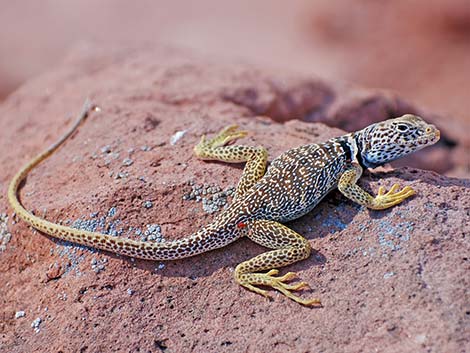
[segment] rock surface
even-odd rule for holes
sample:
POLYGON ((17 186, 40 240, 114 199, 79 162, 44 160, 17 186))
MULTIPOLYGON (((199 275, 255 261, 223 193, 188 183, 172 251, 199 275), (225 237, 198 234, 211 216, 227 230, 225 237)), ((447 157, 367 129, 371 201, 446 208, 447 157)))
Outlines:
MULTIPOLYGON (((312 213, 289 225, 308 238, 316 251, 309 259, 282 270, 295 271, 314 288, 303 295, 321 297, 324 307, 320 309, 305 308, 272 291, 272 302, 237 286, 231 277, 235 265, 265 250, 245 238, 227 247, 189 259, 164 263, 135 260, 56 241, 29 229, 22 221, 16 223, 5 197, 8 182, 20 166, 62 134, 88 95, 100 108, 67 144, 31 174, 20 194, 26 207, 56 222, 149 241, 180 238, 209 222, 230 198, 243 166, 201 162, 192 156, 192 149, 202 134, 210 134, 233 122, 252 132, 244 143, 266 145, 272 158, 291 147, 324 140, 343 132, 318 122, 341 120, 345 129, 415 109, 398 98, 379 92, 368 92, 241 64, 226 64, 171 48, 159 47, 153 50, 116 50, 110 55, 93 48, 75 50, 64 63, 52 72, 25 84, 0 106, 1 132, 0 213, 11 237, 0 254, 0 352, 104 352, 108 351, 143 352, 371 352, 464 352, 470 349, 468 332, 470 323, 469 280, 470 181, 444 177, 432 172, 406 168, 366 175, 360 183, 373 192, 381 185, 389 187, 396 182, 413 186, 419 195, 397 207, 383 212, 366 211, 333 191, 312 213)), ((440 145, 434 151, 448 158, 446 146, 440 145)))

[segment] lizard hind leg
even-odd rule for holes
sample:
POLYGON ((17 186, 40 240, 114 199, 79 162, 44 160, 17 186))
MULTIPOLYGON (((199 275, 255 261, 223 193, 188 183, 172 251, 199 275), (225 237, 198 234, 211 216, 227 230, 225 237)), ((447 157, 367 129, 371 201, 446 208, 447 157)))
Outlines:
POLYGON ((268 292, 256 286, 266 286, 275 289, 296 302, 306 306, 321 306, 320 299, 304 299, 292 293, 295 291, 310 287, 306 282, 299 282, 295 284, 291 284, 285 283, 298 277, 295 273, 289 272, 282 276, 277 276, 279 272, 276 268, 288 265, 304 259, 310 255, 311 249, 310 245, 307 240, 300 235, 289 228, 277 222, 265 220, 257 220, 244 223, 245 228, 243 230, 248 237, 259 244, 276 250, 266 252, 240 264, 236 267, 234 275, 237 282, 244 287, 256 293, 269 297, 268 292), (265 274, 258 272, 268 270, 265 274))
POLYGON ((228 145, 230 143, 247 135, 247 131, 239 131, 237 125, 230 125, 219 132, 215 137, 208 139, 203 135, 199 143, 194 148, 195 155, 204 160, 216 160, 231 163, 236 163, 247 162, 237 188, 236 197, 239 197, 247 192, 264 174, 266 169, 268 153, 264 147, 260 146, 228 145))

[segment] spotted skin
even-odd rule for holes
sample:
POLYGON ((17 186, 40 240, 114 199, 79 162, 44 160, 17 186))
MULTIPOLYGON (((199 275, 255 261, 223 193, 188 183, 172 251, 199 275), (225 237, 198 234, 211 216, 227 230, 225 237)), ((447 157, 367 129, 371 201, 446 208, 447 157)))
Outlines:
POLYGON ((229 144, 237 139, 246 136, 246 132, 240 131, 233 125, 224 129, 210 140, 203 136, 194 149, 195 155, 204 160, 217 160, 232 163, 247 162, 238 185, 234 202, 211 223, 191 235, 181 239, 162 243, 152 243, 114 237, 109 235, 81 230, 53 223, 34 215, 23 207, 18 198, 18 189, 31 170, 49 156, 66 141, 95 108, 87 101, 74 125, 60 140, 25 165, 13 178, 8 189, 8 198, 11 206, 18 216, 33 227, 42 232, 61 239, 132 257, 153 260, 170 260, 188 257, 222 247, 242 237, 246 237, 263 246, 272 249, 238 265, 234 272, 236 282, 254 292, 268 296, 268 292, 258 286, 272 287, 291 299, 305 306, 321 306, 319 299, 305 299, 292 293, 309 286, 304 282, 287 284, 297 276, 291 272, 278 277, 279 268, 307 258, 311 251, 310 243, 299 234, 282 224, 310 212, 331 190, 338 188, 340 192, 353 201, 372 209, 384 209, 398 204, 415 193, 409 186, 399 191, 399 185, 394 185, 388 193, 381 186, 375 198, 356 184, 364 168, 373 168, 434 143, 439 139, 439 130, 412 114, 371 125, 362 130, 332 139, 320 144, 310 144, 289 150, 273 160, 266 172, 268 154, 265 148, 229 144))

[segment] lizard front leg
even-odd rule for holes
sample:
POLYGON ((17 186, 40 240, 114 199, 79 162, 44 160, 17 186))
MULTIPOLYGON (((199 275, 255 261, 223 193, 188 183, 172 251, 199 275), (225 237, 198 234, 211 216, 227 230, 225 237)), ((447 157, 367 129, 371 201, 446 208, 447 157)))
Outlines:
POLYGON ((265 220, 256 220, 240 224, 243 233, 256 243, 275 250, 266 252, 240 264, 236 267, 234 275, 237 283, 252 291, 269 298, 269 296, 266 291, 255 286, 268 286, 279 291, 289 298, 303 305, 310 306, 321 306, 320 300, 316 299, 304 299, 293 294, 292 292, 309 286, 306 282, 300 282, 292 285, 284 283, 297 277, 295 273, 289 272, 281 277, 275 277, 279 272, 276 268, 282 267, 307 258, 310 255, 311 249, 310 245, 306 239, 289 228, 277 222, 265 220), (266 273, 256 273, 265 270, 270 270, 266 273))
POLYGON ((350 169, 346 170, 341 176, 338 185, 339 191, 345 196, 351 200, 359 204, 375 210, 380 210, 389 208, 400 203, 409 197, 415 194, 415 192, 411 187, 407 186, 401 190, 397 191, 400 187, 398 184, 394 184, 390 190, 391 191, 385 192, 385 187, 380 187, 377 196, 374 197, 368 193, 356 184, 362 173, 362 168, 357 165, 353 165, 350 169))
POLYGON ((237 139, 246 136, 247 132, 237 130, 239 126, 231 125, 220 131, 215 137, 208 139, 203 135, 201 140, 194 148, 195 155, 204 160, 216 160, 231 163, 236 163, 247 162, 237 187, 235 199, 246 193, 264 174, 266 169, 268 154, 266 149, 261 146, 256 147, 252 146, 236 145, 226 145, 237 139))

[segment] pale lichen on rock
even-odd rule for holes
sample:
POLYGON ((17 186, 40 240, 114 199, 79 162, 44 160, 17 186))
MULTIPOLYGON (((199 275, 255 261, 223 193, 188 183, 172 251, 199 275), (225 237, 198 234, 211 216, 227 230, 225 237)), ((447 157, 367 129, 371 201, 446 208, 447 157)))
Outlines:
POLYGON ((7 247, 7 244, 10 242, 11 238, 11 234, 8 228, 8 222, 9 218, 7 214, 5 213, 0 213, 0 252, 5 251, 7 247))

